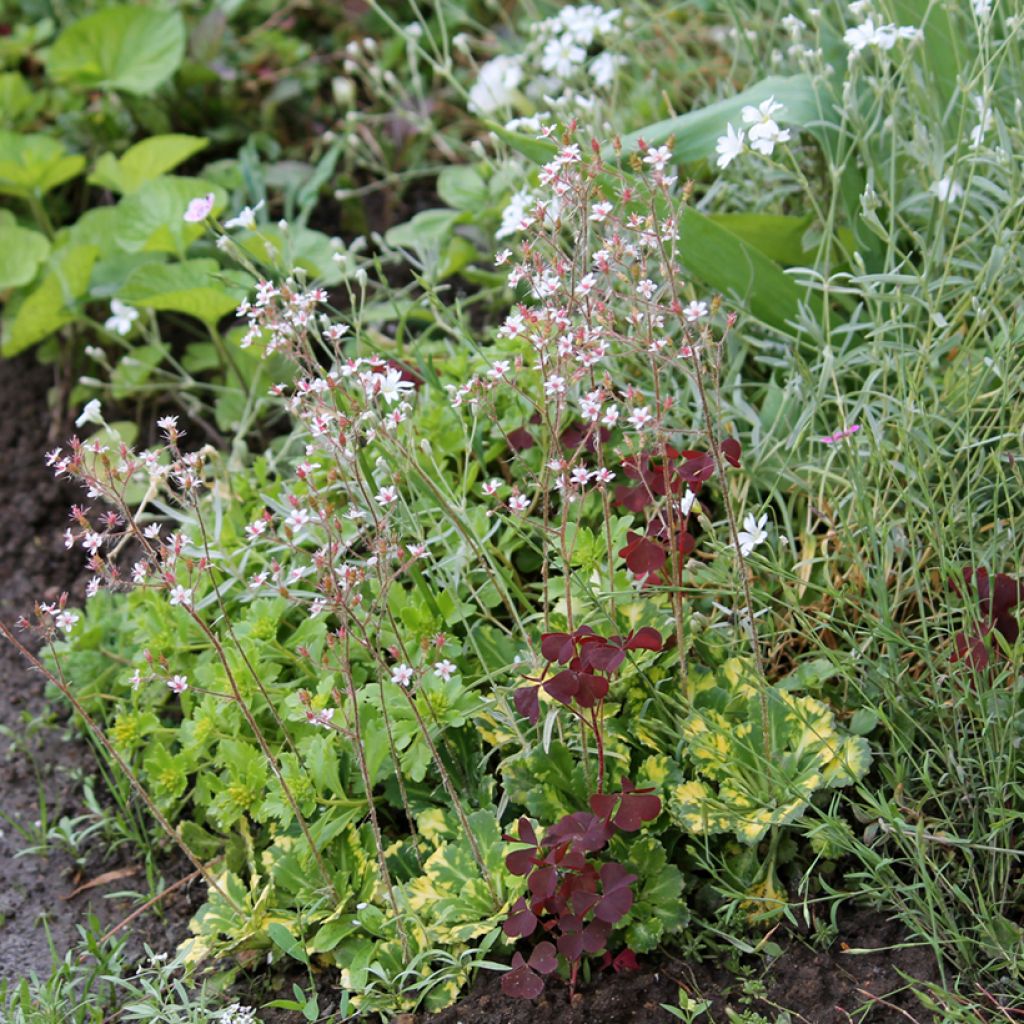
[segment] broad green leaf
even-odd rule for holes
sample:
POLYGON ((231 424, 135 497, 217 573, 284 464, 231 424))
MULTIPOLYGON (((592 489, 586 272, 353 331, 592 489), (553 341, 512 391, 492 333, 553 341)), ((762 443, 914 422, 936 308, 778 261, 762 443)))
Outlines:
POLYGON ((761 251, 694 209, 687 207, 682 210, 679 217, 680 235, 678 253, 683 264, 691 275, 750 311, 757 318, 781 330, 791 333, 790 322, 799 318, 801 304, 807 304, 820 321, 822 314, 821 299, 783 272, 782 268, 761 251))
POLYGON ((488 206, 490 198, 488 186, 475 167, 464 165, 454 165, 443 168, 437 179, 437 191, 440 198, 447 206, 460 210, 480 211, 488 206))
POLYGON ((158 310, 181 312, 212 324, 236 307, 246 293, 247 278, 239 272, 223 272, 213 259, 196 259, 180 263, 162 264, 149 263, 139 267, 125 281, 119 297, 130 305, 158 310))
POLYGON ((18 225, 10 211, 0 210, 0 291, 25 285, 32 281, 38 270, 40 263, 46 259, 50 250, 50 243, 42 233, 18 225))
POLYGON ((59 83, 92 88, 114 89, 141 95, 151 93, 173 75, 184 57, 186 36, 184 21, 180 13, 133 5, 119 5, 106 8, 71 23, 61 33, 49 51, 47 70, 50 78, 59 83))
POLYGON ((52 255, 47 273, 38 287, 25 297, 10 320, 5 320, 0 355, 13 356, 40 341, 74 319, 74 303, 86 292, 92 267, 98 255, 97 247, 86 245, 68 245, 52 255))
POLYGON ((134 193, 144 184, 171 170, 208 145, 210 140, 184 134, 168 134, 147 138, 132 146, 119 158, 110 153, 103 153, 87 180, 91 184, 124 194, 134 193))
POLYGON ((790 266, 805 265, 807 254, 803 246, 803 237, 813 220, 813 213, 800 217, 759 213, 708 214, 710 220, 758 249, 771 259, 781 264, 790 266))
POLYGON ((385 235, 385 240, 389 246, 416 249, 440 246, 450 235, 456 223, 460 221, 462 215, 459 211, 448 209, 429 209, 418 213, 408 221, 390 228, 385 235))
POLYGON ((28 115, 38 110, 44 102, 44 95, 32 91, 23 75, 15 70, 0 74, 0 123, 16 126, 23 115, 28 115))
MULTIPOLYGON (((780 124, 804 127, 824 117, 811 76, 802 74, 793 76, 770 76, 733 97, 716 102, 708 106, 651 124, 622 138, 622 154, 627 155, 638 150, 640 138, 652 146, 661 146, 673 137, 673 155, 676 160, 689 163, 709 159, 715 154, 715 142, 723 133, 728 122, 740 127, 742 107, 749 105, 755 106, 772 96, 786 107, 778 116, 780 124)), ((601 155, 608 160, 615 158, 615 151, 607 144, 601 155)))
POLYGON ((143 184, 137 191, 123 198, 118 205, 119 215, 117 242, 126 251, 158 251, 183 255, 188 245, 205 232, 204 225, 185 222, 184 215, 191 199, 213 192, 215 196, 213 214, 217 213, 224 208, 226 197, 222 189, 202 179, 167 175, 143 184))
POLYGON ((85 157, 69 153, 60 141, 41 134, 22 134, 0 130, 0 192, 20 198, 39 197, 81 173, 85 166, 85 157))
POLYGON ((268 925, 267 932, 270 939, 289 956, 304 964, 309 964, 309 957, 304 948, 283 923, 274 922, 268 925))

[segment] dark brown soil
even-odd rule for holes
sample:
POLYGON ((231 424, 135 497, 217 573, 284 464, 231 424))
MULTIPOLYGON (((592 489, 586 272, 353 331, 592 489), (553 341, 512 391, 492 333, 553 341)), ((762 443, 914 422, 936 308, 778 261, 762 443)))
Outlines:
POLYGON ((926 1024, 931 1020, 901 974, 920 981, 938 983, 938 973, 931 953, 923 949, 894 948, 904 939, 900 927, 877 912, 857 910, 840 919, 839 936, 828 950, 817 949, 798 935, 778 943, 785 948, 780 958, 739 964, 739 972, 707 964, 692 965, 670 958, 636 972, 597 972, 569 1003, 566 987, 556 979, 549 981, 546 993, 535 1002, 507 998, 500 992, 500 974, 482 972, 470 992, 453 1006, 435 1015, 409 1018, 419 1024, 667 1024, 679 1020, 662 1007, 664 1003, 677 1007, 681 988, 694 1000, 707 1000, 711 1005, 699 1024, 739 1021, 820 1024, 906 1024, 915 1021, 926 1024))
MULTIPOLYGON (((19 654, 0 638, 0 933, 0 981, 34 973, 48 977, 53 961, 50 945, 60 958, 79 939, 78 928, 94 912, 104 927, 117 923, 134 908, 132 900, 106 900, 103 893, 148 890, 142 865, 123 859, 130 851, 111 859, 101 844, 94 843, 74 856, 52 843, 45 855, 18 855, 40 841, 43 815, 49 825, 84 814, 80 779, 97 771, 91 748, 64 727, 65 709, 51 707, 44 694, 44 678, 28 669, 19 654), (72 890, 108 871, 135 870, 69 899, 72 890)), ((9 626, 39 600, 53 601, 65 590, 80 604, 84 585, 82 551, 65 551, 62 538, 69 504, 81 496, 60 487, 42 461, 45 450, 62 441, 66 425, 54 422, 45 397, 54 375, 31 355, 13 360, 0 360, 0 615, 9 626)), ((168 925, 149 916, 145 938, 159 949, 172 949, 174 940, 161 935, 168 925)), ((176 930, 180 916, 171 908, 176 930)), ((177 877, 168 865, 168 882, 177 877)))

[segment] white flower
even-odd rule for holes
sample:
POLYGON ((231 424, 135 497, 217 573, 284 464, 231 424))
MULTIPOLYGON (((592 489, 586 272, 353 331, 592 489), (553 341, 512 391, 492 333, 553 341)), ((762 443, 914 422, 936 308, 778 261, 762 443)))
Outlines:
POLYGON ((93 424, 102 426, 106 424, 103 418, 101 403, 98 399, 92 399, 87 403, 82 412, 76 420, 74 425, 81 427, 87 424, 93 424))
POLYGON ((763 514, 759 519, 752 514, 748 514, 743 520, 743 530, 738 532, 739 550, 744 557, 748 556, 767 539, 767 533, 765 527, 768 518, 767 514, 763 514))
POLYGON ((397 488, 393 486, 387 486, 382 488, 375 496, 375 500, 380 506, 385 507, 393 503, 397 502, 398 498, 397 488))
POLYGON ((434 665, 434 673, 445 682, 449 681, 453 674, 457 671, 457 667, 448 659, 444 659, 434 665))
POLYGON ((687 487, 685 492, 680 502, 680 512, 684 517, 688 516, 696 499, 696 495, 687 487))
POLYGON ((469 91, 468 105, 470 110, 477 114, 486 115, 512 104, 516 95, 516 90, 522 79, 523 72, 519 57, 498 56, 481 66, 477 79, 469 91))
POLYGON ((524 188, 513 194, 501 214, 501 223, 495 237, 500 239, 524 230, 533 220, 531 211, 536 202, 534 195, 530 189, 524 188))
POLYGON ((588 69, 596 88, 602 89, 610 86, 614 81, 618 68, 627 62, 624 56, 603 51, 591 61, 588 69))
POLYGON ((401 370, 391 367, 383 374, 374 374, 374 391, 382 397, 390 405, 400 400, 408 392, 416 390, 413 382, 403 379, 401 370))
POLYGON ((992 0, 972 0, 972 4, 975 15, 978 19, 983 20, 987 19, 991 16, 992 6, 992 0))
POLYGON ((262 200, 254 207, 245 206, 236 217, 231 218, 225 222, 224 226, 228 229, 239 227, 250 229, 254 228, 256 223, 255 213, 261 209, 264 205, 264 201, 262 200))
POLYGON ((771 155, 776 143, 788 141, 791 136, 789 130, 781 129, 774 116, 784 109, 782 104, 775 101, 773 95, 755 107, 751 105, 744 106, 741 113, 744 123, 749 124, 748 139, 751 147, 764 155, 771 155))
POLYGON ((543 70, 553 73, 563 79, 572 75, 576 67, 586 59, 586 50, 577 44, 571 34, 567 33, 559 37, 550 40, 546 43, 541 59, 541 66, 543 70))
POLYGON ((727 124, 725 135, 719 137, 716 142, 716 151, 719 155, 716 162, 718 167, 724 169, 738 156, 744 151, 744 142, 745 134, 744 130, 736 131, 732 124, 727 124))
POLYGON ((394 667, 391 672, 391 681, 399 685, 407 688, 414 675, 413 669, 408 665, 403 663, 394 667))
POLYGON ((106 329, 116 333, 121 336, 127 336, 130 332, 134 322, 139 316, 138 310, 115 298, 111 300, 111 315, 105 320, 104 325, 106 329))
POLYGON ((944 176, 936 181, 929 187, 929 191, 937 197, 939 201, 943 203, 955 201, 963 196, 963 189, 961 185, 948 176, 944 176))
POLYGON ((644 406, 638 408, 631 413, 628 418, 628 422, 637 430, 643 430, 654 418, 650 411, 648 406, 644 406))
POLYGON ((661 146, 661 147, 650 149, 644 157, 642 162, 652 167, 655 171, 659 172, 663 171, 671 157, 672 153, 668 146, 661 146))
POLYGON ((509 506, 513 511, 520 512, 525 512, 530 503, 529 499, 526 495, 516 494, 509 498, 509 506))
POLYGON ((170 590, 170 605, 192 606, 193 594, 191 590, 181 585, 177 585, 170 590))

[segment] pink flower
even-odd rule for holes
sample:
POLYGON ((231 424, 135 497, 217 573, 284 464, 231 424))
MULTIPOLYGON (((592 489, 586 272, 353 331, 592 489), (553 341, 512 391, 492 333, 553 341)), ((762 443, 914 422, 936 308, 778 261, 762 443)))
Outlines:
POLYGON ((397 502, 398 498, 397 489, 392 486, 387 486, 382 488, 375 496, 375 501, 383 507, 391 504, 397 502))
POLYGON ((167 682, 167 686, 176 694, 180 694, 188 689, 188 683, 187 676, 180 674, 176 674, 167 682))
POLYGON ((524 512, 530 506, 530 500, 526 495, 516 494, 509 498, 509 507, 516 512, 524 512))
POLYGON ((331 727, 330 726, 334 711, 334 708, 326 708, 322 710, 314 712, 308 708, 305 713, 307 720, 311 725, 327 728, 331 727))
POLYGON ((199 223, 205 220, 209 215, 213 208, 215 200, 215 194, 211 192, 202 197, 197 197, 191 200, 184 215, 184 221, 191 223, 199 223))
POLYGON ((175 585, 170 592, 170 605, 191 606, 193 598, 192 591, 181 585, 175 585))
POLYGON ((846 438, 851 436, 860 430, 860 426, 855 424, 848 427, 838 430, 831 435, 826 436, 818 439, 821 443, 830 444, 836 443, 846 438))

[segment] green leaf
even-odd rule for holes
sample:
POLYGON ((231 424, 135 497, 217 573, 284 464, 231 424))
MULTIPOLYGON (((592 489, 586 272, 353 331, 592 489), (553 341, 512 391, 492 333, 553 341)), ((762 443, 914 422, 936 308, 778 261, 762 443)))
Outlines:
POLYGON ((809 259, 813 260, 814 252, 807 253, 803 245, 803 238, 814 217, 813 213, 801 217, 760 213, 709 214, 709 219, 756 248, 779 264, 791 266, 807 265, 809 259))
POLYGON ((289 956, 303 964, 309 965, 309 957, 304 948, 292 934, 285 925, 279 922, 275 922, 268 925, 267 932, 270 939, 289 956))
POLYGON ((0 291, 25 285, 33 280, 41 263, 46 259, 50 251, 50 243, 42 233, 18 225, 10 211, 0 210, 0 291))
POLYGON ((408 221, 390 228, 384 236, 388 245, 398 248, 420 249, 439 246, 448 239, 455 225, 463 216, 457 211, 449 209, 429 209, 418 213, 408 221))
POLYGON ((130 305, 158 310, 184 313, 211 324, 235 308, 245 295, 247 278, 239 272, 223 272, 214 259, 195 259, 179 263, 163 264, 146 263, 131 273, 121 289, 120 299, 130 305))
POLYGON ((8 131, 0 131, 0 192, 20 198, 39 197, 81 173, 85 166, 85 156, 70 154, 60 141, 41 134, 20 134, 8 131))
POLYGON ((817 319, 822 318, 822 305, 820 297, 783 272, 782 268, 760 250, 694 209, 687 207, 682 210, 679 217, 680 235, 678 254, 683 264, 691 275, 751 312, 757 318, 787 333, 792 333, 791 321, 799 320, 801 305, 808 305, 817 319))
POLYGON ((118 206, 117 242, 127 251, 159 251, 182 255, 189 244, 205 232, 204 225, 185 222, 184 215, 191 199, 213 192, 215 197, 213 213, 217 213, 225 207, 226 196, 223 190, 203 179, 167 175, 145 183, 136 191, 122 199, 118 206))
POLYGON ((123 194, 135 192, 144 184, 171 170, 208 146, 210 140, 184 134, 169 134, 150 137, 132 146, 119 158, 110 153, 103 153, 87 180, 91 184, 123 194))
POLYGON ((465 165, 446 166, 440 173, 437 180, 437 194, 447 206, 460 210, 479 211, 489 205, 490 198, 487 184, 474 167, 465 165))
MULTIPOLYGON (((622 138, 622 155, 638 151, 640 138, 652 146, 660 146, 673 136, 673 155, 676 161, 693 162, 709 159, 714 155, 717 138, 724 134, 727 123, 740 126, 742 107, 749 105, 755 106, 772 96, 786 108, 779 116, 780 123, 801 127, 824 116, 812 79, 808 74, 791 76, 769 76, 735 96, 696 110, 651 124, 622 138)), ((616 154, 609 144, 602 151, 603 159, 612 160, 616 154)))
POLYGON ((40 285, 25 297, 10 320, 5 320, 0 352, 3 356, 13 356, 53 333, 75 318, 74 304, 87 290, 91 270, 98 254, 97 247, 86 245, 68 245, 54 253, 47 273, 40 285))
POLYGON ((21 73, 12 71, 0 74, 0 122, 16 127, 23 115, 28 116, 36 112, 42 105, 45 94, 34 93, 21 73))
MULTIPOLYGON (((924 39, 921 51, 927 75, 936 93, 935 113, 941 118, 959 87, 958 80, 966 58, 962 35, 955 29, 946 5, 932 3, 928 0, 894 0, 892 15, 897 24, 920 27, 923 31, 924 39)), ((955 114, 952 129, 958 131, 959 127, 955 114)))
POLYGON ((108 7, 71 23, 60 34, 50 50, 46 64, 49 77, 59 83, 91 88, 113 89, 142 95, 150 93, 171 77, 180 65, 185 53, 185 23, 180 13, 133 5, 108 7))

